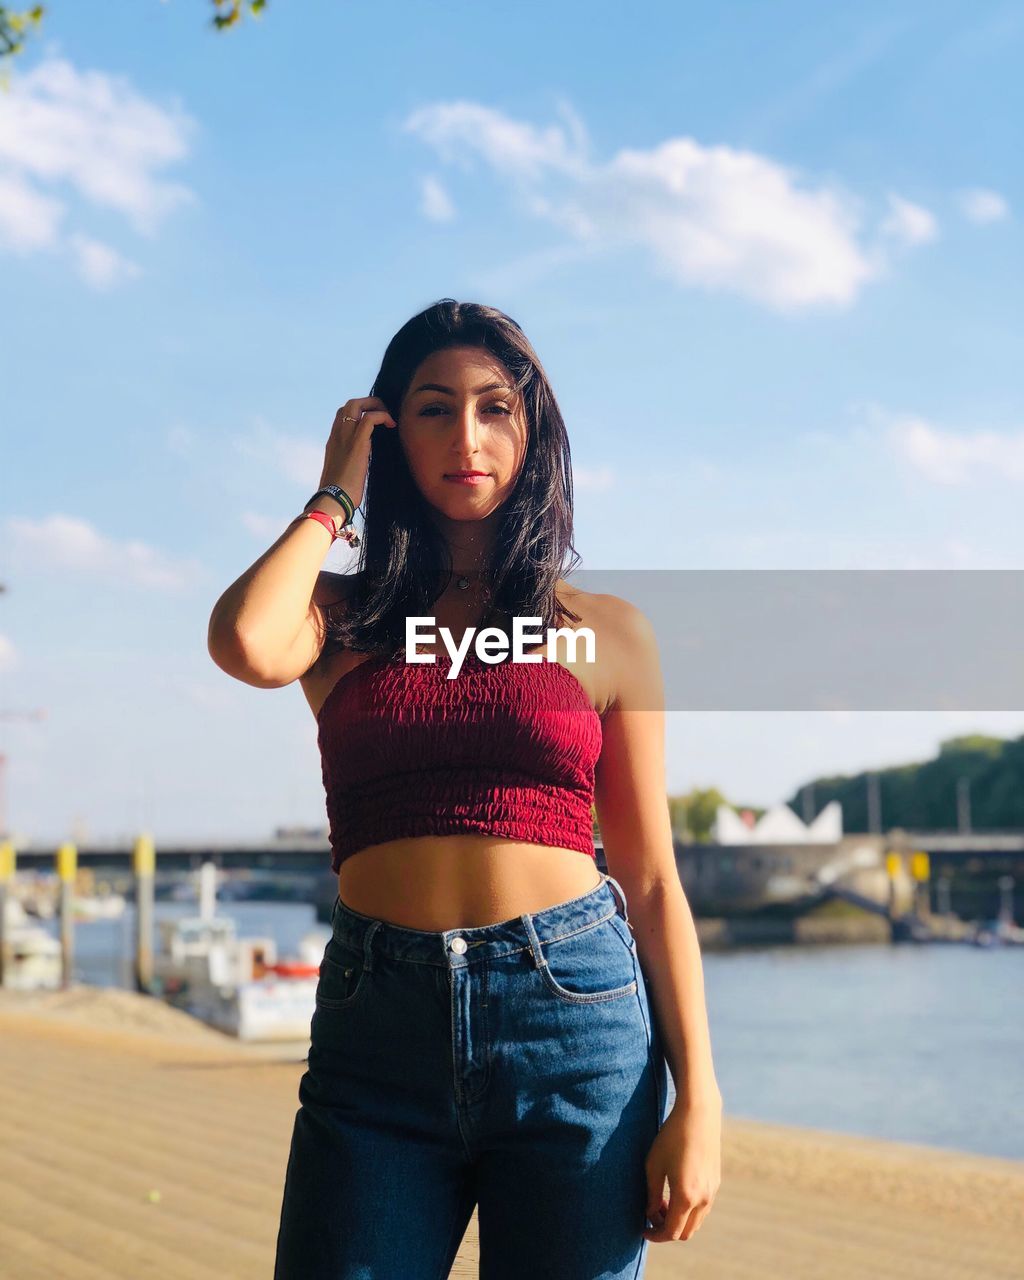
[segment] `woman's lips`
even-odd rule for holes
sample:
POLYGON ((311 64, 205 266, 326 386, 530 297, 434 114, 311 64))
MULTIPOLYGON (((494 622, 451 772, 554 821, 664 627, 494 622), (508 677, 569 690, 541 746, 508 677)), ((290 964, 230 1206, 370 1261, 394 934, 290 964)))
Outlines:
POLYGON ((487 474, 464 474, 452 473, 444 475, 445 480, 455 483, 465 485, 474 485, 482 483, 488 479, 487 474))

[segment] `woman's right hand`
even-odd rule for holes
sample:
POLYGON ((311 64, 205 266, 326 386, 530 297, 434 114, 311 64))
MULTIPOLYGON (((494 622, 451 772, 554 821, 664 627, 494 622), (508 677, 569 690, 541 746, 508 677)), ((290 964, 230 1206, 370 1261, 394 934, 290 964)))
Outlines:
POLYGON ((382 399, 374 396, 350 399, 337 411, 326 447, 325 456, 319 487, 331 484, 339 485, 348 493, 356 507, 361 504, 365 488, 370 456, 371 437, 374 427, 382 423, 389 427, 397 427, 397 423, 388 411, 382 399))

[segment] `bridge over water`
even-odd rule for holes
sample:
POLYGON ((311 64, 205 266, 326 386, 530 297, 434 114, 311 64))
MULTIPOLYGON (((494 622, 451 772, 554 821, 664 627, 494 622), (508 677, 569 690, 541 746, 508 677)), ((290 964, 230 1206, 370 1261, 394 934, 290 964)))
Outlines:
MULTIPOLYGON (((895 829, 886 833, 846 834, 837 842, 730 845, 676 841, 675 851, 680 877, 695 914, 709 916, 800 913, 832 896, 887 914, 894 906, 891 856, 896 854, 905 872, 903 889, 909 892, 914 854, 926 854, 931 908, 971 918, 997 914, 1000 877, 1011 876, 1017 885, 1024 885, 1024 832, 932 832, 895 829)), ((245 894, 315 902, 319 917, 327 920, 337 889, 326 831, 281 831, 269 839, 156 843, 156 897, 172 896, 189 874, 210 860, 225 872, 220 891, 225 900, 231 896, 235 880, 245 880, 245 894)), ((133 841, 88 842, 76 846, 78 866, 129 895, 133 892, 133 841)), ((40 843, 17 849, 18 869, 44 871, 54 868, 58 846, 40 843)), ((596 843, 598 867, 608 869, 599 837, 596 843)), ((894 903, 901 911, 911 902, 906 893, 894 903)))

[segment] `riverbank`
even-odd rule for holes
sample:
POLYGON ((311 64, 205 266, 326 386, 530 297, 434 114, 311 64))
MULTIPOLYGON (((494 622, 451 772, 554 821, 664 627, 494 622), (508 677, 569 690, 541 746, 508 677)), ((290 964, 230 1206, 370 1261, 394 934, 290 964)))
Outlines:
POLYGON ((748 947, 791 945, 808 947, 858 944, 890 946, 892 942, 892 927, 884 916, 859 911, 846 913, 811 913, 790 918, 758 917, 699 917, 694 921, 702 954, 711 951, 729 952, 748 947))
MULTIPOLYGON (((156 1001, 128 991, 77 985, 64 992, 24 993, 0 990, 0 1106, 4 1134, 0 1155, 0 1272, 11 1280, 234 1280, 270 1280, 285 1164, 306 1046, 245 1046, 156 1001)), ((691 1241, 650 1246, 647 1280, 800 1280, 888 1280, 958 1280, 975 1274, 996 1280, 1017 1276, 1024 1242, 1024 1163, 756 1122, 725 1115, 722 1186, 710 1217, 691 1241)), ((476 1277, 478 1256, 475 1214, 451 1276, 476 1277)))

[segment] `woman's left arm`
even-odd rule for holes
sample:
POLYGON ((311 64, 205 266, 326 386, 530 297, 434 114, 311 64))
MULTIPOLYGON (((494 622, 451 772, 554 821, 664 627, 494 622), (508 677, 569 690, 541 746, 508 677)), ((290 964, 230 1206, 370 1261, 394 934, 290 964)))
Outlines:
POLYGON ((637 947, 676 1093, 675 1102, 647 1157, 648 1217, 658 1225, 643 1232, 652 1243, 691 1238, 709 1211, 721 1180, 722 1099, 714 1073, 699 943, 691 911, 676 866, 666 787, 664 693, 656 636, 646 616, 632 604, 613 596, 602 596, 608 618, 601 637, 613 643, 614 657, 608 666, 616 689, 603 718, 603 746, 595 773, 595 805, 608 871, 623 884, 637 947))

